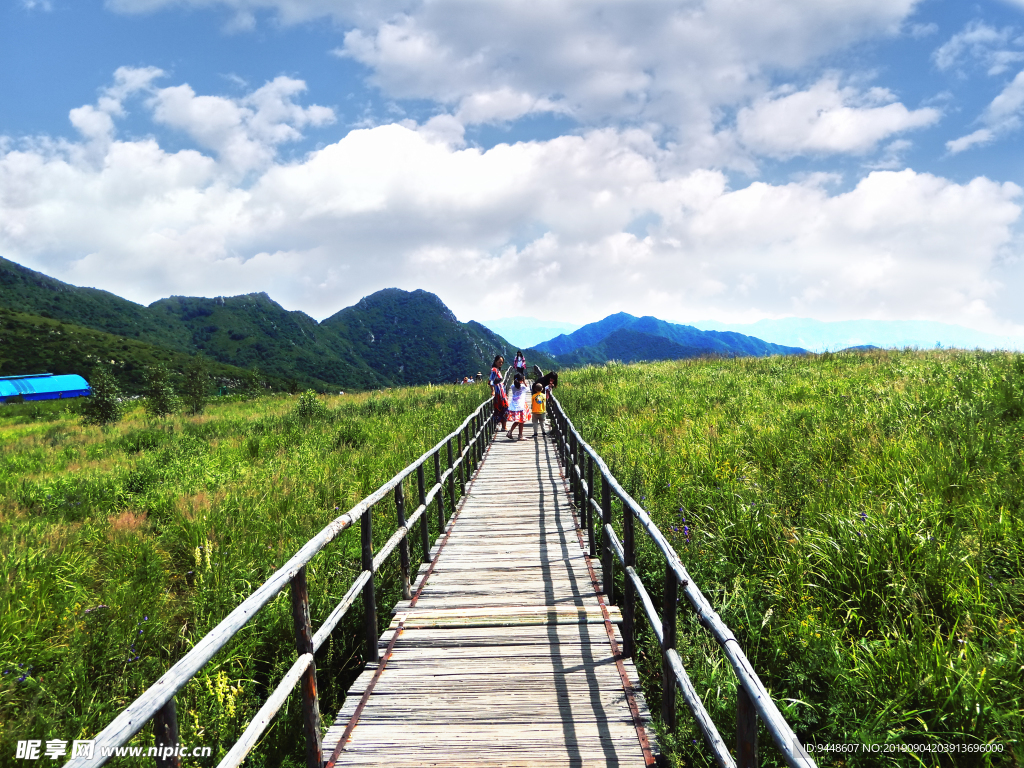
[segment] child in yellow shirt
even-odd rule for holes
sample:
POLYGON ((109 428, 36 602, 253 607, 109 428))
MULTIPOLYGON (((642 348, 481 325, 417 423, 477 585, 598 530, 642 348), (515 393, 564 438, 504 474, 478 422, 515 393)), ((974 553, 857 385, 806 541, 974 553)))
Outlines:
POLYGON ((543 429, 546 419, 546 396, 540 383, 534 383, 532 390, 532 420, 534 427, 534 432, 533 439, 537 439, 538 434, 543 435, 544 431, 543 429))

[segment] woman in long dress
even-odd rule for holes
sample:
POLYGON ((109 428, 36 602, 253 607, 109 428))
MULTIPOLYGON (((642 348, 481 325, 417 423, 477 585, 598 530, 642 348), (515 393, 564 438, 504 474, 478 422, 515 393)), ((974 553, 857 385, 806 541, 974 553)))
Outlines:
POLYGON ((503 356, 497 355, 493 362, 489 380, 492 387, 494 410, 494 420, 496 424, 500 423, 502 431, 506 430, 506 425, 508 409, 508 399, 504 389, 501 367, 504 362, 503 356))

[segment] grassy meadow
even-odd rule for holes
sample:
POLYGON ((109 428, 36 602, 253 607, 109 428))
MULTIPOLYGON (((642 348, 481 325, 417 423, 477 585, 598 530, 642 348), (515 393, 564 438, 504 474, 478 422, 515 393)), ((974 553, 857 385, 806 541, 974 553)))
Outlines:
MULTIPOLYGON (((321 398, 319 406, 300 412, 298 397, 278 396, 249 401, 228 398, 210 405, 203 416, 150 420, 138 404, 112 428, 83 427, 74 404, 23 404, 0 409, 0 764, 15 763, 15 742, 21 739, 78 739, 91 738, 314 535, 456 427, 487 394, 486 387, 443 387, 321 398)), ((295 655, 288 590, 267 606, 178 696, 178 717, 183 745, 213 747, 212 766, 239 735, 295 655)), ((325 618, 359 571, 359 533, 357 525, 342 534, 309 564, 308 573, 314 627, 325 618)), ((359 666, 361 601, 357 602, 317 658, 323 718, 329 724, 359 666)), ((303 765, 296 693, 247 764, 256 765, 303 765)), ((397 553, 378 576, 379 615, 383 625, 398 594, 397 553)), ((375 509, 375 546, 380 546, 395 529, 394 504, 381 502, 375 509)), ((147 727, 132 743, 149 746, 153 740, 147 727)), ((436 516, 431 516, 431 541, 437 536, 436 516)), ((414 565, 421 554, 413 536, 414 565)))
MULTIPOLYGON (((1001 752, 816 754, 819 765, 1020 765, 1024 760, 1024 616, 1024 356, 1000 352, 880 352, 780 358, 684 361, 581 369, 565 373, 557 395, 583 435, 670 539, 690 573, 728 625, 803 742, 907 745, 912 749, 1001 745, 1001 752)), ((729 745, 735 742, 735 676, 717 646, 686 605, 679 612, 680 654, 705 704, 729 745)), ((653 711, 660 700, 660 656, 646 626, 637 659, 653 711)), ((683 766, 704 764, 688 747, 700 737, 681 698, 673 761, 683 766)), ((663 565, 638 526, 639 570, 660 605, 663 565)), ((781 764, 764 727, 760 736, 765 764, 781 764)))

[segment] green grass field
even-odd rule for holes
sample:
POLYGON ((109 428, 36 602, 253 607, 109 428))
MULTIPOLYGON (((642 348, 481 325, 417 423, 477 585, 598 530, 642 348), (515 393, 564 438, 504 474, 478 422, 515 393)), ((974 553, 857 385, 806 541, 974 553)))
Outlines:
MULTIPOLYGON (((84 427, 68 404, 28 404, 4 407, 0 428, 0 764, 13 764, 17 739, 90 739, 314 535, 456 427, 487 395, 483 386, 420 388, 325 399, 303 419, 295 396, 211 404, 205 415, 148 422, 140 405, 113 428, 84 427)), ((268 606, 178 696, 178 713, 182 744, 213 747, 212 765, 233 742, 296 655, 287 590, 268 606)), ((340 535, 308 568, 313 626, 323 620, 359 572, 359 533, 357 525, 340 535)), ((322 713, 330 722, 359 666, 361 602, 357 602, 318 658, 322 713)), ((302 765, 296 696, 247 764, 256 765, 302 765)), ((378 577, 379 617, 384 624, 398 594, 396 554, 378 577)), ((395 530, 394 502, 375 506, 375 547, 395 530)), ((148 728, 133 743, 152 744, 148 728)), ((432 514, 431 540, 438 535, 432 514)), ((413 543, 414 566, 421 553, 413 543)))
MULTIPOLYGON (((1019 765, 1024 759, 1024 658, 1021 642, 1024 583, 1024 483, 1024 357, 1017 353, 881 352, 763 359, 709 360, 591 368, 565 373, 557 394, 576 426, 668 536, 697 583, 735 635, 803 742, 872 744, 1004 750, 943 755, 935 753, 816 754, 820 765, 1019 765)), ((685 605, 680 612, 680 653, 703 700, 729 744, 735 742, 735 677, 716 644, 685 605)), ((659 654, 648 629, 637 656, 652 710, 660 699, 659 654)), ((679 729, 672 758, 680 764, 703 764, 688 747, 699 737, 680 697, 679 729)), ((663 565, 641 532, 640 571, 660 604, 663 565)), ((769 765, 779 757, 771 746, 761 749, 769 765)), ((762 727, 761 744, 771 744, 762 727)))
MULTIPOLYGON (((1019 765, 1024 759, 1024 656, 1021 652, 1024 418, 1024 357, 1005 353, 883 353, 698 361, 590 368, 565 373, 557 394, 581 432, 668 535, 693 577, 731 628, 803 742, 1002 747, 1002 753, 816 755, 819 765, 1019 765)), ((27 404, 0 408, 0 764, 12 763, 17 739, 89 739, 327 523, 376 488, 452 429, 485 397, 486 387, 438 387, 331 398, 304 419, 293 396, 215 403, 204 416, 148 422, 140 405, 114 428, 82 427, 72 404, 27 404)), ((211 766, 242 729, 295 654, 286 593, 266 608, 178 697, 181 742, 215 748, 211 766)), ((735 678, 716 645, 684 607, 680 621, 680 653, 725 739, 733 741, 735 678)), ((358 530, 341 535, 308 569, 314 626, 325 617, 358 572, 358 530)), ((360 664, 359 603, 318 657, 322 712, 331 718, 360 664)), ((250 761, 254 767, 301 764, 295 696, 250 761)), ((675 763, 702 765, 690 720, 680 701, 680 730, 660 737, 675 763)), ((653 711, 660 701, 659 654, 645 629, 637 659, 653 711)), ((651 546, 641 546, 639 569, 658 601, 662 567, 651 546)), ((397 596, 397 556, 380 576, 381 620, 397 596)), ((395 529, 392 503, 374 509, 377 546, 395 529)), ((762 751, 769 766, 778 758, 768 745, 762 751)))

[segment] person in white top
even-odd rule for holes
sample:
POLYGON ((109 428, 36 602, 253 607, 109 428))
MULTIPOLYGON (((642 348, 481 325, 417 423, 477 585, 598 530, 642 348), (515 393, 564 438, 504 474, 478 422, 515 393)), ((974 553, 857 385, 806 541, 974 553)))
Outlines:
POLYGON ((507 433, 508 439, 513 439, 513 433, 518 423, 519 429, 519 439, 523 438, 524 424, 530 420, 530 402, 529 389, 526 385, 522 376, 516 373, 513 384, 509 392, 508 420, 511 422, 507 433))

